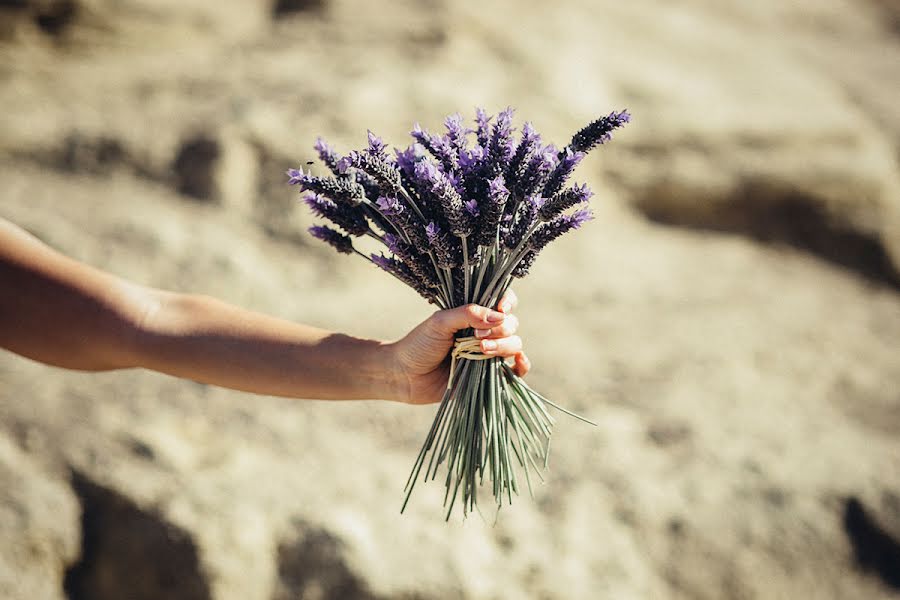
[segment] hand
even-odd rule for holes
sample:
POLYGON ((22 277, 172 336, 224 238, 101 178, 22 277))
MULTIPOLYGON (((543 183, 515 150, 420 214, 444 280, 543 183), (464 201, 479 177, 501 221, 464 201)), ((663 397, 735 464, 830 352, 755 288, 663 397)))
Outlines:
POLYGON ((520 376, 524 376, 530 369, 530 361, 522 350, 522 339, 515 334, 518 327, 518 320, 511 312, 517 304, 517 296, 510 290, 499 302, 497 311, 473 304, 436 312, 393 345, 401 380, 408 383, 408 388, 400 392, 401 400, 413 404, 423 404, 440 402, 446 389, 449 373, 449 353, 454 343, 454 334, 461 329, 474 328, 476 337, 481 338, 481 351, 487 356, 514 357, 513 369, 520 376))

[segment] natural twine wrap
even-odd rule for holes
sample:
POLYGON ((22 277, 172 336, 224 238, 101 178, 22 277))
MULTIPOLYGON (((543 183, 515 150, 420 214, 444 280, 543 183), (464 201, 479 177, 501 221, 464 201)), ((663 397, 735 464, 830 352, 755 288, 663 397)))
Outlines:
POLYGON ((483 354, 481 350, 481 339, 473 336, 459 338, 456 340, 451 355, 451 360, 450 371, 448 379, 447 389, 450 389, 457 360, 461 359, 474 360, 487 360, 494 357, 483 354))

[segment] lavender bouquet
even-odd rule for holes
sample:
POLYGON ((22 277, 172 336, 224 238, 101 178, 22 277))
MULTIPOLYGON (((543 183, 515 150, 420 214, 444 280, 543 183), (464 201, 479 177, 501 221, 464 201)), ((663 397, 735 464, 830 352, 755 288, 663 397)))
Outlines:
MULTIPOLYGON (((411 134, 416 142, 391 156, 382 140, 369 131, 367 148, 340 157, 320 137, 314 148, 332 175, 324 178, 295 168, 288 171, 291 184, 299 185, 312 212, 339 227, 313 226, 310 233, 345 254, 356 253, 394 276, 441 309, 472 303, 494 307, 514 278, 525 277, 541 249, 593 217, 586 204, 593 193, 584 185, 563 186, 588 151, 610 140, 612 131, 630 121, 628 111, 613 112, 583 127, 563 149, 544 144, 529 122, 524 124, 519 140, 513 139, 512 108, 500 112, 495 119, 478 108, 474 129, 467 128, 459 114, 445 118, 446 134, 434 135, 416 125, 411 134), (351 237, 375 238, 388 252, 368 255, 355 248, 351 237)), ((481 355, 479 342, 468 329, 458 334, 452 351, 449 385, 407 482, 402 512, 424 467, 423 479, 436 478, 440 464, 447 463, 444 504, 448 520, 457 498, 461 496, 464 515, 476 508, 476 490, 488 474, 497 507, 519 490, 515 463, 521 467, 532 496, 531 470, 538 474, 547 466, 552 420, 546 405, 581 419, 534 391, 500 358, 481 355)))

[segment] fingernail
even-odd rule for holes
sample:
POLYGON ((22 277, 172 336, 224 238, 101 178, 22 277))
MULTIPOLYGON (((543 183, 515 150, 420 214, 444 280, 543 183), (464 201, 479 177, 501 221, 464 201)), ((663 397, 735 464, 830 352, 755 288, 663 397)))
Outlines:
POLYGON ((489 311, 486 318, 487 321, 495 323, 503 321, 505 319, 505 315, 503 313, 495 311, 489 311))
POLYGON ((497 349, 498 345, 496 341, 492 340, 484 340, 481 345, 483 351, 492 351, 497 349))
POLYGON ((504 313, 508 313, 511 309, 511 302, 507 301, 503 301, 505 302, 501 305, 501 309, 504 313))
POLYGON ((476 329, 474 333, 476 338, 482 338, 486 337, 491 334, 491 329, 476 329))

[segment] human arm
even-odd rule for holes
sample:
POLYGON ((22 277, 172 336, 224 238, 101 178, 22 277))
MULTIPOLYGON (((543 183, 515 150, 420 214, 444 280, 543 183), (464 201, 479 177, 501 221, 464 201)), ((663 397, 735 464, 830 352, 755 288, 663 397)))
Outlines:
MULTIPOLYGON (((473 327, 489 331, 487 337, 498 343, 496 350, 485 350, 498 356, 516 356, 515 369, 523 375, 529 367, 515 332, 516 317, 472 306, 437 312, 396 343, 362 339, 276 318, 226 304, 205 296, 168 292, 138 285, 63 256, 13 225, 0 219, 0 347, 54 366, 93 371, 142 367, 184 378, 250 392, 282 396, 327 399, 381 398, 414 403, 439 401, 441 385, 447 384, 445 358, 458 328, 473 327), (485 320, 490 312, 503 319, 492 323, 485 320)), ((514 295, 507 298, 514 305, 514 295)))

